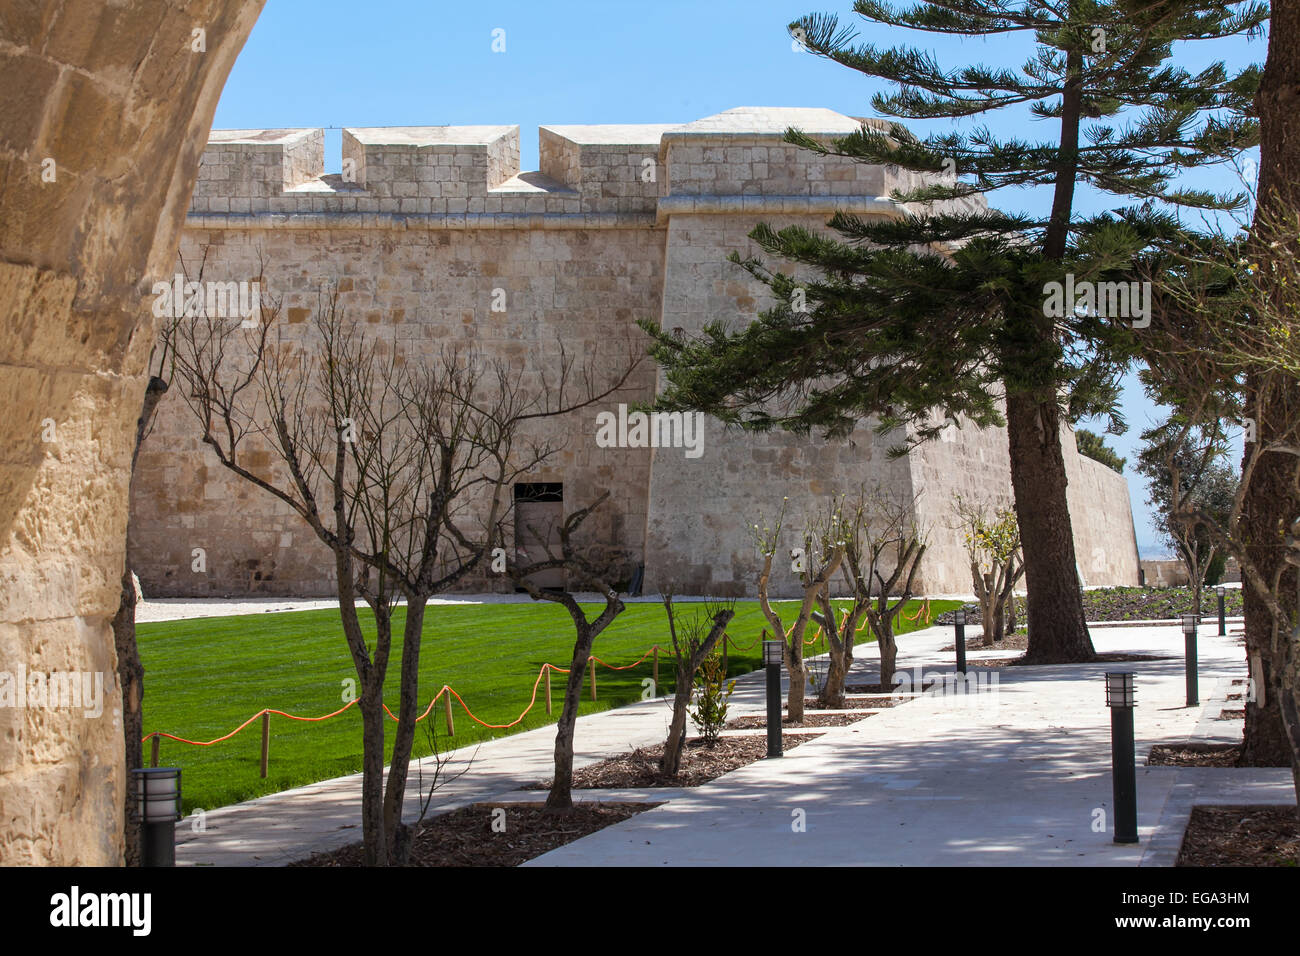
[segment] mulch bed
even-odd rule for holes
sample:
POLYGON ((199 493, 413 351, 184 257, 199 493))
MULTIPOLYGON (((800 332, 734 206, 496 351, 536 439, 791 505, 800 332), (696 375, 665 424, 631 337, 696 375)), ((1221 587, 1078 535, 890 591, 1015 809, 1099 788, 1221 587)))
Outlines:
MULTIPOLYGON (((1135 653, 1104 653, 1096 655, 1091 663, 1121 663, 1142 662, 1177 659, 1172 655, 1162 655, 1135 653)), ((1022 656, 1013 658, 995 658, 980 660, 971 659, 966 662, 968 667, 1036 666, 1054 666, 1049 664, 1029 663, 1022 656)))
POLYGON ((1184 744, 1159 744, 1152 747, 1147 762, 1147 766, 1210 767, 1235 767, 1241 755, 1241 744, 1223 744, 1188 743, 1184 744))
POLYGON ((1253 867, 1300 866, 1300 827, 1294 806, 1198 806, 1193 808, 1176 865, 1181 866, 1248 866, 1253 867))
MULTIPOLYGON (((912 698, 892 697, 875 697, 845 696, 843 707, 833 709, 887 708, 908 702, 912 698)), ((810 710, 831 709, 821 707, 815 698, 806 698, 804 706, 806 711, 810 710)))
MULTIPOLYGON (((1025 650, 1028 646, 1028 634, 1023 630, 1010 635, 1004 635, 1003 639, 986 646, 983 641, 982 634, 967 639, 966 646, 968 651, 1000 650, 1004 649, 1013 650, 1025 650)), ((941 652, 952 653, 956 651, 955 643, 941 648, 941 652)))
POLYGON ((1244 720, 1245 716, 1245 709, 1226 708, 1221 710, 1219 716, 1214 719, 1223 720, 1244 720))
MULTIPOLYGON (((640 748, 574 771, 573 789, 607 789, 699 786, 731 771, 766 757, 767 751, 766 735, 755 734, 751 736, 722 737, 713 748, 704 747, 701 737, 689 739, 682 755, 678 776, 672 778, 664 777, 658 769, 663 748, 662 744, 640 748)), ((816 739, 821 734, 799 734, 784 738, 783 750, 788 751, 809 740, 816 739)), ((550 788, 548 781, 523 788, 529 790, 550 788)))
MULTIPOLYGON (((845 689, 846 693, 851 694, 890 694, 897 690, 897 685, 884 685, 877 683, 871 684, 846 684, 845 689)), ((895 698, 898 700, 904 700, 907 698, 895 698)))
MULTIPOLYGON (((1265 766, 1261 764, 1242 764, 1242 744, 1206 743, 1159 744, 1152 747, 1148 761, 1149 766, 1211 767, 1232 768, 1243 766, 1265 766)), ((1275 764, 1274 766, 1289 768, 1290 762, 1275 764)))
MULTIPOLYGON (((475 804, 442 814, 423 823, 414 835, 410 858, 406 867, 513 867, 573 841, 660 805, 656 803, 601 803, 577 803, 571 811, 548 814, 540 804, 475 804), (493 809, 504 808, 504 831, 493 831, 493 809)), ((364 865, 362 843, 356 843, 331 852, 314 854, 307 859, 294 862, 289 866, 347 867, 364 865)))
MULTIPOLYGON (((845 726, 875 716, 874 712, 852 713, 806 713, 802 722, 792 722, 788 716, 783 718, 782 725, 788 727, 830 727, 845 726)), ((727 723, 726 729, 766 729, 767 724, 766 717, 762 715, 753 715, 733 719, 727 723)))

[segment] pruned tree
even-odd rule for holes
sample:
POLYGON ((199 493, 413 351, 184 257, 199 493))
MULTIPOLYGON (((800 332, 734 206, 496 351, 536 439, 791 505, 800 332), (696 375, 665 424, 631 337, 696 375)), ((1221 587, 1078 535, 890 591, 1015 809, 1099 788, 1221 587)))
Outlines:
POLYGON ((560 813, 572 810, 572 780, 575 731, 586 667, 595 665, 591 658, 594 641, 626 607, 612 584, 611 568, 588 559, 577 537, 582 524, 610 495, 606 491, 591 504, 568 514, 558 528, 559 553, 548 542, 547 529, 530 529, 542 553, 536 557, 527 555, 523 564, 513 560, 506 565, 509 576, 535 600, 557 603, 567 611, 574 625, 576 634, 566 682, 561 714, 557 724, 554 752, 554 774, 545 804, 547 811, 560 813), (603 597, 604 606, 594 618, 589 618, 574 594, 582 590, 594 591, 603 597), (532 577, 538 573, 558 569, 566 571, 566 586, 562 589, 540 587, 532 577))
POLYGON ((774 526, 754 524, 751 534, 762 558, 757 589, 761 610, 773 630, 774 638, 783 642, 783 657, 789 680, 787 708, 790 721, 802 723, 807 674, 803 656, 804 636, 811 621, 819 599, 844 557, 844 549, 825 529, 839 522, 832 504, 827 517, 821 524, 812 521, 800 539, 801 545, 791 551, 791 568, 798 576, 803 596, 793 621, 788 627, 770 600, 770 588, 773 560, 779 548, 788 502, 784 500, 774 526))
POLYGON ((660 763, 660 772, 667 777, 675 777, 679 770, 682 751, 685 746, 687 715, 694 688, 696 675, 705 659, 709 657, 734 616, 734 600, 706 600, 702 614, 698 607, 693 607, 689 616, 679 616, 675 610, 671 589, 662 595, 674 657, 675 686, 671 720, 660 763))
POLYGON ((363 730, 362 831, 367 865, 384 865, 405 860, 409 834, 402 815, 416 724, 424 615, 428 599, 483 569, 492 550, 505 544, 499 535, 514 483, 550 459, 560 444, 534 436, 533 425, 594 404, 623 387, 638 359, 605 377, 593 373, 594 355, 581 367, 561 344, 555 366, 530 393, 514 369, 471 350, 445 348, 427 361, 397 338, 380 338, 343 314, 336 290, 321 289, 308 333, 295 341, 278 322, 281 300, 263 293, 256 322, 203 315, 180 326, 175 358, 183 396, 198 422, 202 439, 225 469, 285 503, 332 553, 342 628, 358 679, 363 730), (385 777, 385 711, 383 691, 394 646, 397 605, 402 601, 399 696, 389 769, 385 777), (376 629, 373 644, 364 635, 356 600, 364 600, 376 629), (263 449, 279 460, 276 468, 254 465, 263 449))
POLYGON ((991 646, 1005 635, 1009 607, 1016 586, 1025 573, 1018 523, 1014 509, 1004 507, 993 508, 984 502, 968 500, 957 494, 954 498, 954 507, 970 564, 973 586, 980 607, 983 646, 991 646))
POLYGON ((927 547, 925 537, 914 520, 914 501, 900 501, 879 485, 872 490, 860 489, 853 499, 841 499, 822 531, 827 536, 822 549, 842 547, 844 558, 839 568, 850 597, 850 604, 840 612, 827 587, 818 594, 819 612, 812 617, 827 638, 829 659, 826 679, 819 693, 820 707, 843 708, 845 680, 852 665, 855 643, 864 618, 875 638, 880 656, 881 687, 892 686, 897 657, 897 643, 894 630, 900 612, 912 598, 915 578, 927 547))

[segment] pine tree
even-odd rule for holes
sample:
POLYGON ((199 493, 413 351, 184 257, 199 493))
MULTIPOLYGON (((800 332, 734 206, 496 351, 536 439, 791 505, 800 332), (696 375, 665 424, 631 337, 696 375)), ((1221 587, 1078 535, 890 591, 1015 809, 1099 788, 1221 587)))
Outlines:
POLYGON ((1245 197, 1181 188, 1175 181, 1182 170, 1227 162, 1259 137, 1246 108, 1259 79, 1253 67, 1232 76, 1220 62, 1193 74, 1168 62, 1176 41, 1221 38, 1258 29, 1268 12, 1259 3, 934 1, 901 8, 860 0, 853 9, 874 26, 974 37, 1033 35, 1036 51, 1019 71, 981 66, 946 69, 928 52, 862 44, 831 15, 809 15, 789 27, 811 52, 896 85, 897 92, 873 97, 875 111, 901 120, 963 119, 1018 106, 1055 127, 1056 136, 1039 142, 997 138, 985 127, 918 138, 899 122, 868 126, 827 146, 790 129, 786 141, 826 154, 929 174, 921 187, 892 196, 900 205, 897 218, 867 220, 837 213, 827 225, 839 236, 759 225, 750 236, 766 254, 793 262, 816 277, 796 279, 753 258, 731 257, 769 288, 776 304, 743 330, 713 322, 698 338, 674 336, 646 326, 667 379, 660 407, 701 410, 749 429, 819 430, 831 437, 846 435, 860 419, 876 416, 881 434, 909 425, 900 454, 962 418, 976 427, 1007 426, 1017 515, 1025 542, 1029 661, 1088 661, 1094 654, 1084 619, 1067 498, 1061 420, 1106 415, 1112 431, 1124 427, 1117 411, 1118 380, 1130 355, 1141 314, 1063 300, 1062 289, 1129 280, 1134 256, 1155 237, 1172 233, 1178 207, 1218 210, 1239 208, 1245 197), (1044 216, 1012 215, 985 208, 968 197, 1035 185, 1051 190, 1051 208, 1044 216), (1079 183, 1130 202, 1086 219, 1073 211, 1079 183))

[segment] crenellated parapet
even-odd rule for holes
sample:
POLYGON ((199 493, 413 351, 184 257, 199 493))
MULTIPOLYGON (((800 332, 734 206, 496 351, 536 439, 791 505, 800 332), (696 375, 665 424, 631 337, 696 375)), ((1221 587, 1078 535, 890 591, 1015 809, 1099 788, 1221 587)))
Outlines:
POLYGON ((911 189, 922 177, 894 167, 866 165, 844 157, 826 156, 785 143, 782 136, 792 126, 825 143, 857 131, 865 121, 823 109, 737 108, 689 124, 553 125, 539 127, 540 170, 519 171, 519 127, 506 125, 349 128, 342 131, 342 174, 324 175, 324 132, 316 129, 214 131, 205 150, 191 209, 191 224, 211 228, 248 227, 248 216, 271 215, 267 227, 388 228, 398 223, 436 228, 662 228, 674 214, 829 215, 837 209, 872 215, 899 215, 902 207, 888 198, 893 189, 911 189))
POLYGON ((519 173, 519 128, 515 126, 446 126, 438 127, 352 128, 343 130, 343 155, 346 180, 351 180, 377 198, 467 199, 482 196, 519 173))
POLYGON ((213 130, 204 151, 194 191, 194 198, 265 199, 310 182, 322 175, 324 166, 324 131, 320 129, 274 129, 270 130, 213 130))

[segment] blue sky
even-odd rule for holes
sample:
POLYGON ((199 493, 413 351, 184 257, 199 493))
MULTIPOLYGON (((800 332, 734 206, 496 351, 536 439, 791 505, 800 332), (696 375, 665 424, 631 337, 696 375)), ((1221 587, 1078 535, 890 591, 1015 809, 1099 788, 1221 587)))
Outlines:
MULTIPOLYGON (((851 0, 770 0, 642 3, 576 0, 445 3, 432 0, 269 0, 228 81, 214 120, 217 128, 512 124, 521 126, 521 165, 526 171, 537 167, 537 125, 557 123, 682 123, 738 106, 820 106, 851 115, 873 115, 869 99, 886 84, 794 49, 785 25, 806 13, 835 12, 843 25, 870 27, 851 13, 851 0), (505 52, 493 52, 494 30, 504 30, 505 52)), ((879 45, 910 44, 932 50, 943 65, 1019 66, 1030 47, 1022 42, 941 37, 871 27, 867 39, 879 45)), ((1219 58, 1234 70, 1265 57, 1265 41, 1236 40, 1185 45, 1175 51, 1175 62, 1193 71, 1219 58)), ((1124 406, 1130 432, 1107 440, 1133 462, 1141 430, 1159 417, 1133 378, 1127 383, 1124 406)), ((1050 138, 1054 132, 1021 113, 1006 111, 980 120, 1002 136, 1050 138)), ((1139 546, 1153 545, 1143 486, 1128 470, 1139 546)), ((992 199, 1000 208, 1041 211, 1047 201, 1043 194, 1002 192, 992 199)), ((1240 188, 1231 171, 1216 171, 1192 181, 1224 191, 1240 188)), ((339 171, 340 135, 327 132, 327 171, 339 171)), ((1084 192, 1078 210, 1092 213, 1111 204, 1084 192)), ((918 133, 927 132, 927 124, 911 124, 918 133)))

